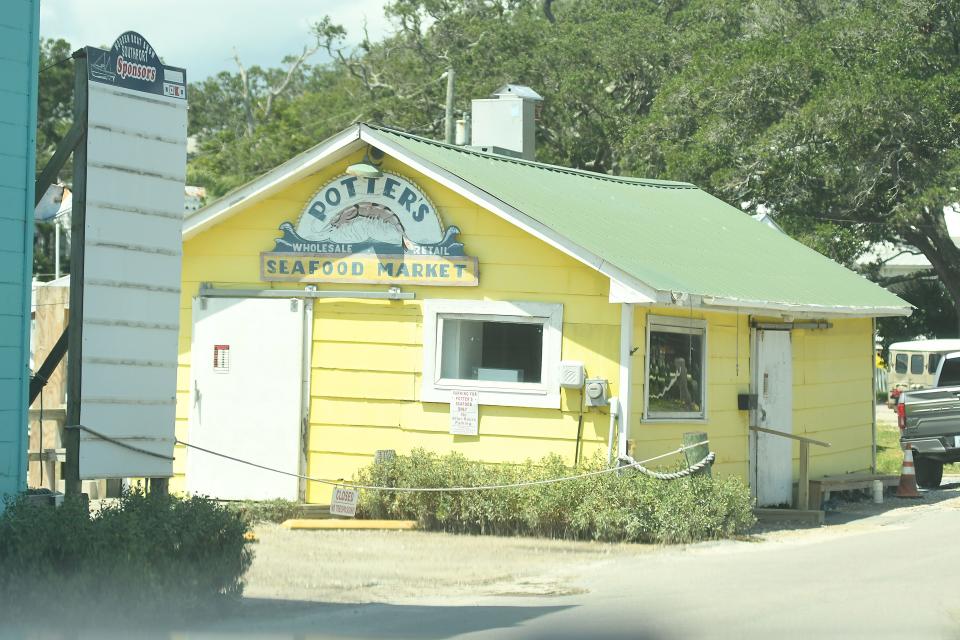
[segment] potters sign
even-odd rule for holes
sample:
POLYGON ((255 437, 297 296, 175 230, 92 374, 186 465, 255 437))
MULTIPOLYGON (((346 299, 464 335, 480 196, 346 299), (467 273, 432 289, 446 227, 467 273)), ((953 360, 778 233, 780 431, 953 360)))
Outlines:
POLYGON ((304 207, 296 227, 288 221, 280 225, 281 237, 276 239, 273 251, 261 253, 261 280, 272 281, 414 284, 441 286, 476 286, 478 282, 477 258, 464 255, 464 247, 457 237, 461 231, 456 226, 444 227, 433 204, 414 183, 396 174, 385 173, 375 178, 341 175, 323 186, 304 207))

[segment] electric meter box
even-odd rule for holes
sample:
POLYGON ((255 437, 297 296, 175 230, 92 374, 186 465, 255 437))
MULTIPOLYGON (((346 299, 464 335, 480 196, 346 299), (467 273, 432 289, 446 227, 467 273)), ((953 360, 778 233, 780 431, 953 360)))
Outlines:
POLYGON ((582 388, 584 384, 585 372, 583 363, 579 361, 566 360, 559 362, 559 383, 562 388, 582 388))
POLYGON ((608 380, 601 378, 593 378, 585 380, 585 395, 584 399, 585 405, 590 407, 605 406, 608 404, 609 390, 608 380))

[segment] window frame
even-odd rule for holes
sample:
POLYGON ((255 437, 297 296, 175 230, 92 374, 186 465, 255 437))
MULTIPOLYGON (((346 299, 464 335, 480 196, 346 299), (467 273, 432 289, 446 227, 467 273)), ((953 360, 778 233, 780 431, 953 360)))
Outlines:
POLYGON ((904 375, 908 373, 909 369, 909 354, 902 352, 894 353, 893 364, 893 372, 899 375, 904 375), (903 371, 898 370, 901 362, 903 363, 903 371))
POLYGON ((643 423, 707 423, 708 419, 708 340, 708 324, 706 320, 664 316, 647 315, 646 324, 646 338, 644 364, 644 402, 642 418, 643 423), (701 390, 702 402, 700 412, 674 412, 650 411, 650 370, 651 336, 654 331, 659 332, 702 336, 701 369, 702 373, 701 390))
POLYGON ((926 373, 930 375, 935 375, 939 366, 940 361, 944 358, 944 354, 939 352, 930 352, 927 357, 928 362, 927 369, 926 373))
POLYGON ((924 362, 925 358, 924 358, 923 354, 911 354, 910 359, 910 364, 909 371, 910 375, 924 375, 926 371, 926 363, 924 362), (920 363, 919 371, 918 372, 914 366, 916 362, 920 363))
POLYGON ((563 304, 556 303, 467 300, 427 299, 423 305, 423 363, 420 400, 424 402, 450 403, 452 390, 478 391, 478 404, 487 405, 559 409, 561 397, 559 382, 559 365, 561 357, 563 304), (537 383, 522 383, 498 381, 468 380, 440 377, 443 351, 443 322, 448 319, 539 324, 543 326, 543 341, 541 359, 541 381, 537 383))

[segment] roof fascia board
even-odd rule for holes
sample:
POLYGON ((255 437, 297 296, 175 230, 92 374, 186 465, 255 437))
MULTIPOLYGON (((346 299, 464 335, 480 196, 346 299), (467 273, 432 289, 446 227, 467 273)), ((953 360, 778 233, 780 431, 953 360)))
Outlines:
POLYGON ((194 213, 184 220, 182 227, 182 240, 187 240, 210 227, 230 217, 240 209, 265 198, 311 173, 325 163, 333 162, 352 151, 349 146, 360 139, 359 126, 352 126, 304 153, 299 155, 194 213))
POLYGON ((875 307, 815 305, 790 305, 792 304, 703 296, 698 306, 704 309, 724 310, 741 312, 778 313, 815 315, 821 317, 880 317, 901 316, 905 317, 911 315, 913 310, 909 307, 875 307))
POLYGON ((377 135, 376 130, 361 125, 361 140, 375 146, 404 163, 503 219, 573 258, 628 287, 632 290, 637 299, 630 302, 652 303, 658 299, 658 291, 589 251, 577 245, 543 224, 456 175, 397 146, 377 135))
POLYGON ((625 303, 646 305, 653 304, 658 300, 653 299, 641 292, 615 278, 611 277, 609 291, 609 303, 625 303))

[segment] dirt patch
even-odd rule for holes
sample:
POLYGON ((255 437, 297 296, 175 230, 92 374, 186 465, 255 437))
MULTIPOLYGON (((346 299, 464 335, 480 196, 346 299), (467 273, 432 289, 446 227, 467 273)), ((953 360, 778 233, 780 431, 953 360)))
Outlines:
POLYGON ((323 602, 401 602, 420 597, 440 596, 447 597, 492 595, 557 596, 583 593, 577 579, 586 567, 608 562, 614 558, 648 553, 658 547, 483 536, 473 536, 404 531, 291 531, 276 525, 265 524, 255 528, 260 541, 255 547, 256 557, 248 574, 245 595, 250 597, 304 600, 323 602))

